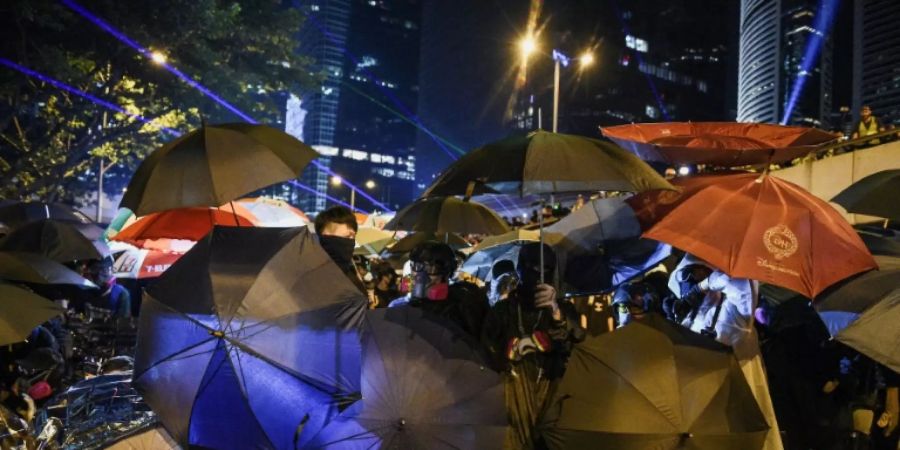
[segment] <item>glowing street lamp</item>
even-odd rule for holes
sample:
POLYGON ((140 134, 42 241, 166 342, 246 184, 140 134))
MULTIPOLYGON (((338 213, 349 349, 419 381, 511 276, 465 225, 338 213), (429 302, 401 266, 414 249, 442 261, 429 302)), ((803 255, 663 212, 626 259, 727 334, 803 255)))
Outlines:
POLYGON ((157 51, 152 51, 150 54, 150 59, 155 63, 161 65, 165 63, 166 63, 167 59, 166 55, 161 52, 157 51))
POLYGON ((336 175, 332 177, 331 177, 330 181, 333 186, 337 187, 342 185, 343 181, 341 177, 336 175))
POLYGON ((594 57, 592 53, 588 51, 585 51, 579 58, 580 67, 583 69, 593 64, 594 60, 594 57))
POLYGON ((367 180, 365 183, 365 187, 368 189, 374 189, 376 185, 376 183, 372 180, 367 180))
POLYGON ((536 41, 533 36, 529 35, 522 38, 519 43, 520 52, 523 58, 527 60, 529 56, 537 50, 537 45, 536 41))

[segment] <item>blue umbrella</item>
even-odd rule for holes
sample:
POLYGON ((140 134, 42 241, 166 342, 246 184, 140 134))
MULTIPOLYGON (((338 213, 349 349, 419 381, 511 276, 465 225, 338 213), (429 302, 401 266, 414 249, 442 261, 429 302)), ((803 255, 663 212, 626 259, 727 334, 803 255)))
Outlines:
POLYGON ((331 415, 358 398, 360 350, 358 332, 367 302, 303 227, 294 229, 217 227, 168 270, 148 292, 142 310, 135 366, 135 383, 171 435, 182 445, 215 448, 292 448, 303 445, 304 436, 312 434, 309 429, 323 426, 331 415))

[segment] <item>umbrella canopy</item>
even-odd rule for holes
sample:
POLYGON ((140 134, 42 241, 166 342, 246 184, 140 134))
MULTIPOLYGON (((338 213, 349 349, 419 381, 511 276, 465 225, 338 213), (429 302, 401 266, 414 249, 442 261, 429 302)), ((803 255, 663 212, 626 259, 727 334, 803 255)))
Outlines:
POLYGON ((8 284, 0 283, 0 345, 5 345, 20 342, 26 339, 34 328, 54 317, 64 313, 63 309, 46 299, 21 288, 8 284))
POLYGON ((234 211, 240 216, 247 218, 254 226, 263 227, 291 227, 304 226, 311 222, 309 219, 302 211, 286 202, 264 197, 259 197, 254 199, 243 199, 223 205, 220 209, 230 212, 234 211))
POLYGON ((61 263, 66 263, 78 260, 103 259, 110 254, 106 244, 96 240, 92 241, 86 237, 72 224, 45 219, 29 223, 18 228, 0 241, 0 250, 38 253, 48 258, 61 263))
POLYGON ((131 279, 147 279, 159 277, 184 255, 181 253, 164 252, 157 250, 141 248, 125 243, 113 241, 110 245, 113 259, 113 273, 116 278, 131 279))
POLYGON ((900 257, 900 239, 876 235, 865 232, 858 232, 863 242, 873 255, 878 255, 892 257, 900 257))
POLYGON ((171 142, 149 155, 141 164, 130 181, 120 206, 131 209, 138 216, 169 209, 200 206, 216 207, 264 187, 298 177, 309 162, 318 156, 315 150, 286 133, 271 127, 241 123, 233 123, 201 127, 171 142))
POLYGON ((818 146, 837 139, 837 135, 813 128, 754 123, 710 122, 668 122, 658 123, 632 124, 601 128, 603 135, 645 160, 662 162, 674 165, 683 164, 705 164, 726 167, 779 163, 802 157, 815 150, 818 146))
POLYGON ((441 235, 437 235, 433 233, 423 232, 419 232, 410 234, 390 245, 385 249, 391 253, 408 253, 420 243, 428 241, 433 241, 444 242, 456 249, 466 247, 469 245, 462 237, 454 233, 446 233, 441 235))
POLYGON ((670 244, 702 259, 733 277, 753 279, 791 289, 812 298, 830 285, 857 273, 876 268, 876 263, 857 234, 834 208, 796 185, 772 176, 749 173, 734 173, 725 175, 706 175, 674 179, 673 183, 682 189, 681 193, 668 192, 639 194, 626 201, 636 210, 637 217, 645 231, 643 236, 670 244))
POLYGON ((11 202, 11 203, 0 207, 0 223, 11 229, 17 228, 28 223, 44 219, 51 219, 72 224, 84 224, 86 225, 94 223, 91 219, 81 212, 61 203, 21 202, 11 202))
POLYGON ((519 243, 536 242, 540 241, 540 232, 537 230, 516 229, 499 235, 485 237, 481 242, 471 248, 472 253, 489 249, 493 247, 509 244, 519 243))
POLYGON ((518 257, 523 241, 515 241, 497 245, 472 253, 460 267, 459 270, 469 274, 486 282, 494 280, 492 270, 495 263, 502 260, 510 260, 515 266, 518 261, 518 257))
POLYGON ((139 219, 113 236, 112 240, 131 243, 153 239, 182 239, 194 241, 198 241, 210 232, 215 225, 251 227, 254 225, 247 218, 221 209, 199 207, 201 208, 184 208, 168 210, 163 212, 150 214, 139 219))
POLYGON ((32 284, 66 285, 87 288, 96 288, 96 285, 62 264, 35 253, 15 252, 0 251, 0 279, 32 284))
POLYGON ((562 237, 560 246, 568 252, 594 252, 602 244, 609 241, 634 238, 640 236, 641 228, 633 210, 626 202, 626 197, 614 197, 594 200, 555 223, 547 227, 548 232, 559 233, 562 237))
POLYGON ((658 189, 672 189, 671 185, 639 158, 615 145, 599 140, 579 136, 547 132, 538 130, 525 136, 514 136, 484 146, 468 153, 452 164, 424 193, 423 197, 458 195, 467 195, 470 182, 477 181, 486 187, 474 193, 508 193, 520 195, 565 192, 592 191, 626 191, 639 192, 658 189))
POLYGON ((864 273, 831 287, 815 299, 814 305, 833 336, 838 335, 841 330, 854 321, 867 309, 878 303, 900 285, 900 269, 882 270, 864 273))
POLYGON ((385 231, 375 228, 359 228, 356 234, 355 239, 357 246, 365 245, 385 239, 393 237, 394 233, 389 231, 385 231))
POLYGON ((477 343, 468 341, 464 332, 445 320, 430 315, 420 308, 404 306, 368 311, 363 339, 362 395, 360 400, 342 412, 306 444, 304 448, 334 448, 349 449, 386 448, 439 448, 498 449, 503 447, 507 426, 503 383, 500 375, 488 369, 479 352, 477 343))
POLYGON ((180 450, 181 448, 163 428, 159 426, 155 426, 148 429, 145 429, 119 440, 104 448, 107 450, 180 450))
POLYGON ((359 348, 358 331, 367 302, 305 229, 217 227, 161 276, 143 299, 135 364, 135 382, 168 431, 183 446, 193 445, 211 448, 292 448, 300 429, 321 426, 331 413, 359 391, 359 348))
POLYGON ((876 303, 865 311, 853 322, 835 335, 836 339, 850 346, 876 361, 888 367, 895 372, 900 372, 900 348, 897 344, 900 340, 900 329, 897 325, 900 321, 900 289, 895 289, 887 294, 876 303))
POLYGON ((728 348, 652 314, 645 320, 633 323, 613 332, 590 338, 574 347, 567 371, 546 408, 540 428, 550 449, 580 448, 625 450, 632 449, 762 449, 768 426, 736 359, 728 348))
POLYGON ((900 190, 900 169, 895 169, 878 172, 863 178, 849 186, 831 200, 841 205, 849 212, 876 216, 894 220, 900 220, 900 203, 897 198, 897 194, 900 190))
POLYGON ((354 251, 354 255, 369 256, 377 256, 388 247, 387 246, 395 241, 392 236, 387 238, 381 239, 357 246, 354 251))
POLYGON ((402 209, 384 226, 384 230, 401 230, 419 232, 429 232, 439 234, 448 233, 497 235, 510 231, 503 219, 485 206, 475 202, 460 199, 452 197, 440 197, 422 198, 402 209))

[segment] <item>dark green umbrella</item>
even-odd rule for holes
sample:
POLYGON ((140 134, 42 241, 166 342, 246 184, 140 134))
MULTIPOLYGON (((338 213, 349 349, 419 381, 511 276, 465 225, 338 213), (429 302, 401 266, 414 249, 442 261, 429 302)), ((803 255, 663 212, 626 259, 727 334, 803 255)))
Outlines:
POLYGON ((86 288, 96 288, 96 285, 62 264, 38 254, 33 253, 0 251, 0 279, 32 284, 76 286, 86 288))
POLYGON ((267 126, 236 123, 201 127, 158 149, 143 161, 133 176, 120 205, 130 209, 138 216, 169 209, 196 206, 217 207, 264 187, 298 177, 308 163, 318 156, 315 150, 286 133, 267 126))
POLYGON ((853 322, 837 333, 835 338, 896 372, 900 372, 900 327, 900 288, 891 291, 859 315, 853 322))
POLYGON ((46 299, 21 288, 10 284, 0 283, 0 345, 7 345, 25 340, 34 328, 52 318, 63 313, 62 309, 46 299))
POLYGON ((649 166, 636 156, 612 143, 579 136, 541 131, 536 131, 524 136, 515 136, 491 143, 470 152, 452 164, 425 192, 424 197, 489 193, 503 193, 519 195, 590 191, 623 191, 640 192, 657 189, 675 189, 649 166), (476 182, 486 188, 470 192, 470 182, 476 182))
POLYGON ((738 363, 729 348, 652 314, 646 320, 633 323, 619 330, 591 338, 575 346, 564 377, 546 407, 540 428, 549 447, 555 449, 692 449, 762 449, 769 428, 738 363))
POLYGON ((66 263, 81 260, 102 259, 110 255, 108 247, 102 242, 98 240, 92 241, 81 232, 73 225, 63 222, 45 219, 29 223, 16 229, 0 241, 0 250, 37 253, 60 263, 66 263))
POLYGON ((876 216, 894 220, 900 220, 900 202, 896 196, 900 191, 900 169, 895 169, 878 172, 863 178, 849 186, 831 200, 844 207, 848 212, 876 216))
POLYGON ((469 234, 486 234, 491 235, 502 234, 510 230, 502 218, 485 206, 478 203, 452 197, 433 197, 419 199, 401 210, 384 226, 384 230, 399 230, 440 234, 450 233, 469 234))

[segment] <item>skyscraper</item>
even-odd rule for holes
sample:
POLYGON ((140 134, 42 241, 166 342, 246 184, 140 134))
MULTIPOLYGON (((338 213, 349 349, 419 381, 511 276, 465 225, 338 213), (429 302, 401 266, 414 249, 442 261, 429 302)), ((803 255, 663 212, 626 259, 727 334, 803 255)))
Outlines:
MULTIPOLYGON (((365 199, 366 194, 392 209, 412 201, 415 172, 414 142, 416 129, 414 125, 417 96, 420 6, 417 0, 316 0, 297 3, 307 18, 300 40, 301 52, 313 58, 315 69, 322 75, 322 85, 318 91, 303 93, 299 106, 294 99, 292 104, 302 109, 293 113, 290 125, 302 128, 302 138, 322 155, 318 161, 328 167, 341 181, 314 167, 309 167, 300 180, 320 192, 343 200, 368 211, 384 209, 365 199), (344 180, 365 192, 354 191, 344 180)), ((320 211, 330 204, 324 196, 301 192, 300 208, 310 212, 320 211)))
POLYGON ((881 120, 882 124, 893 124, 900 125, 900 2, 893 0, 856 0, 854 4, 854 82, 853 111, 857 120, 859 110, 862 105, 870 105, 875 115, 881 120))
POLYGON ((830 26, 836 4, 811 0, 741 0, 740 24, 737 121, 749 122, 785 123, 821 127, 831 126, 827 122, 832 112, 834 47, 830 32, 830 26))

